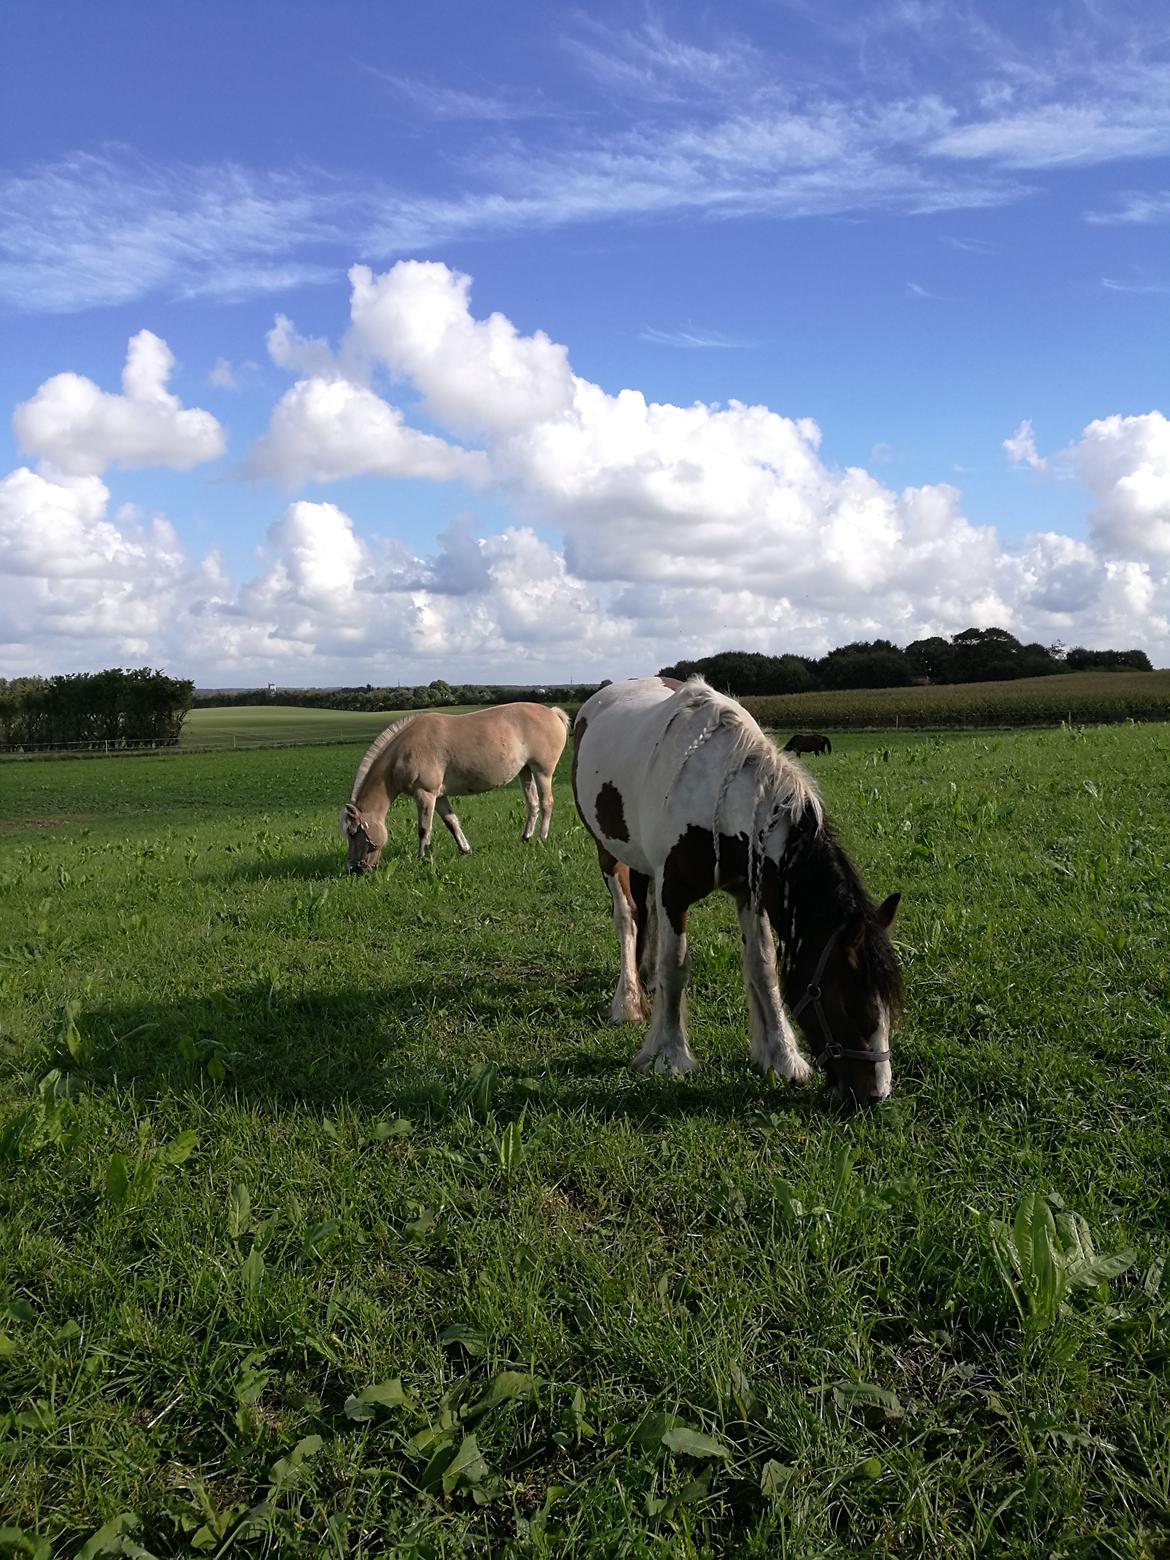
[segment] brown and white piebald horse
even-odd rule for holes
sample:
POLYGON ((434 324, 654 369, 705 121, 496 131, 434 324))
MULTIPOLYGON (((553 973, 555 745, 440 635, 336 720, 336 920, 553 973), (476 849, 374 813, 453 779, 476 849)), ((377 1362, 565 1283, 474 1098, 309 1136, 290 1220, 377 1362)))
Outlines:
POLYGON ((621 974, 610 1014, 616 1023, 648 1017, 647 988, 654 990, 649 1034, 633 1060, 637 1068, 686 1072, 697 1065, 685 1032, 688 908, 718 887, 732 894, 738 908, 755 1065, 799 1083, 811 1075, 781 1001, 780 983, 816 1061, 839 1096, 854 1103, 880 1100, 891 1092, 889 1027, 900 1006, 901 981, 888 934, 900 898, 895 893, 876 908, 824 817, 821 801, 808 772, 777 749, 743 707, 696 678, 684 684, 655 676, 609 685, 585 701, 574 725, 573 787, 579 813, 597 843, 601 869, 610 889, 621 954, 621 974), (780 941, 779 975, 773 932, 780 941))
POLYGON ((347 870, 363 873, 376 867, 388 837, 386 816, 396 796, 407 793, 415 798, 418 822, 418 855, 421 860, 431 839, 434 811, 438 812, 463 855, 472 851, 448 798, 503 786, 518 776, 528 808, 521 839, 527 842, 534 834, 539 812, 541 841, 547 840, 553 805, 552 778, 568 737, 569 719, 563 709, 519 701, 463 714, 429 711, 403 717, 376 737, 357 768, 350 799, 341 810, 341 834, 348 844, 347 870))

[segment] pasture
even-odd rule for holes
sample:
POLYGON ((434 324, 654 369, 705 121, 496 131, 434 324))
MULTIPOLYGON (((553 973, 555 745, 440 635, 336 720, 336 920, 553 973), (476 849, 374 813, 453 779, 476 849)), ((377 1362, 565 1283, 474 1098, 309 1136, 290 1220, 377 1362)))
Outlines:
POLYGON ((1170 728, 1151 725, 906 740, 855 736, 810 765, 872 894, 904 893, 894 934, 907 982, 907 1014, 894 1037, 894 1098, 873 1112, 843 1116, 817 1086, 796 1091, 752 1073, 731 901, 713 899, 692 914, 691 1038, 703 1066, 685 1081, 630 1073, 638 1031, 604 1022, 617 971, 608 901, 561 766, 549 845, 521 846, 518 787, 459 803, 475 854, 461 859, 443 833, 419 866, 412 809, 399 802, 379 872, 346 879, 336 818, 363 746, 8 765, 0 778, 0 1554, 535 1555, 1159 1555, 1170 1545, 1170 1271, 1170 954, 1167 950, 1170 728))
MULTIPOLYGON (((193 708, 187 715, 180 736, 180 747, 186 750, 320 742, 353 742, 366 744, 406 711, 350 711, 307 708, 290 705, 193 708)), ((450 706, 451 714, 465 707, 450 706)))

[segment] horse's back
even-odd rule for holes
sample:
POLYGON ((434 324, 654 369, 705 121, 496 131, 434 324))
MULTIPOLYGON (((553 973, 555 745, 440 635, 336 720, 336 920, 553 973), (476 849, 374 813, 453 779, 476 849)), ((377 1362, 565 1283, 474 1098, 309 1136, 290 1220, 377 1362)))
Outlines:
POLYGON ((567 737, 568 723, 563 713, 535 703, 517 702, 459 714, 431 710, 415 717, 396 741, 394 758, 403 790, 417 788, 450 795, 469 795, 507 784, 530 762, 552 772, 567 737))
POLYGON ((654 872, 677 839, 700 815, 709 822, 715 807, 712 772, 708 764, 691 765, 690 758, 714 736, 718 750, 736 739, 726 720, 731 711, 736 721, 751 720, 734 702, 697 681, 682 685, 654 677, 607 686, 582 706, 574 728, 574 792, 583 821, 600 844, 619 860, 642 872, 654 872))

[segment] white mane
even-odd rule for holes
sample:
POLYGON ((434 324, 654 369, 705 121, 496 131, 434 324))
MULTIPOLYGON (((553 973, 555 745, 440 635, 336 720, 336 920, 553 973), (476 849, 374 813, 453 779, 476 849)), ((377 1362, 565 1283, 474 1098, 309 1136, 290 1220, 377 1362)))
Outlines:
POLYGON ((416 718, 411 714, 399 719, 386 728, 372 743, 363 757, 358 767, 351 792, 351 801, 356 802, 363 782, 376 760, 399 733, 416 718))
POLYGON ((754 903, 758 903, 767 840, 781 822, 795 823, 811 808, 818 831, 824 824, 823 804, 813 781, 803 766, 776 747, 746 710, 735 701, 711 688, 700 676, 691 677, 676 694, 678 705, 666 729, 681 715, 704 715, 705 723, 683 750, 671 788, 697 752, 721 731, 732 734, 726 771, 722 775, 715 801, 711 826, 718 874, 719 844, 724 803, 734 781, 746 769, 754 774, 755 787, 748 847, 749 891, 754 903))

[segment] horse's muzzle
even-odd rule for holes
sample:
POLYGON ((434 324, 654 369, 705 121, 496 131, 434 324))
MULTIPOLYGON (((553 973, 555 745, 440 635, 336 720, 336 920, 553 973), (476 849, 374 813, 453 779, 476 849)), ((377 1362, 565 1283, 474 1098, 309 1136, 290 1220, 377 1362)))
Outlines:
POLYGON ((889 1098, 890 1090, 888 1086, 883 1088, 876 1080, 870 1087, 859 1090, 855 1089, 842 1079, 837 1079, 830 1086, 833 1094, 849 1109, 869 1109, 889 1098))

